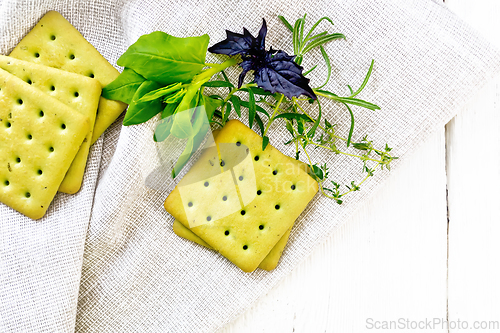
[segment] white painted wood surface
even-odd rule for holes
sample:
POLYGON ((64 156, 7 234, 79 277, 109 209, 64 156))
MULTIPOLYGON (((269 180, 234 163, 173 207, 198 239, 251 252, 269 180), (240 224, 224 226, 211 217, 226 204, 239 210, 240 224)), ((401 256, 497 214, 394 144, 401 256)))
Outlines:
MULTIPOLYGON (((389 331, 444 332, 463 332, 466 324, 470 332, 500 332, 500 326, 488 329, 470 329, 477 321, 484 325, 500 325, 500 78, 484 89, 446 126, 424 143, 390 178, 387 185, 361 210, 341 227, 322 245, 275 288, 238 319, 220 331, 219 333, 274 332, 371 332, 370 326, 388 321, 404 321, 408 326, 449 319, 450 329, 444 324, 428 325, 422 329, 395 329, 389 331)), ((449 7, 500 49, 500 0, 445 0, 449 7)))
MULTIPOLYGON (((474 321, 500 321, 500 177, 500 77, 490 84, 453 120, 446 126, 447 140, 447 161, 449 198, 448 202, 450 223, 449 234, 449 313, 450 321, 467 321, 470 327, 474 321)), ((446 0, 450 7, 454 11, 493 43, 500 49, 500 22, 498 18, 500 11, 500 0, 486 1, 446 0)), ((484 329, 477 332, 500 332, 500 326, 495 329, 484 329)), ((449 332, 460 332, 457 328, 449 332)))

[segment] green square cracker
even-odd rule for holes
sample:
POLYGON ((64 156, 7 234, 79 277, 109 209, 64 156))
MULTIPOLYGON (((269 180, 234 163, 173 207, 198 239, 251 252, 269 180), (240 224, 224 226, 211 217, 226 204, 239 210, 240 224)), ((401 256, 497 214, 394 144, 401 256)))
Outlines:
MULTIPOLYGON (((244 181, 255 179, 260 195, 255 194, 254 199, 238 210, 222 218, 191 227, 192 221, 188 221, 189 210, 195 210, 198 203, 205 198, 211 201, 212 207, 206 213, 208 218, 214 211, 218 212, 225 209, 226 204, 223 200, 217 182, 211 186, 204 186, 205 181, 200 181, 200 186, 190 191, 183 191, 182 198, 179 184, 165 201, 165 209, 178 220, 220 253, 246 272, 254 271, 285 233, 290 229, 294 222, 318 190, 318 185, 309 175, 287 157, 270 145, 262 152, 262 138, 246 126, 235 119, 226 124, 215 140, 219 148, 224 144, 232 143, 247 148, 252 161, 255 176, 251 177, 249 168, 232 168, 238 191, 250 188, 244 181)), ((208 168, 206 159, 203 154, 186 176, 194 169, 208 168)), ((221 150, 220 157, 224 162, 230 162, 232 156, 223 154, 225 150, 221 150)))
MULTIPOLYGON (((91 130, 93 128, 95 121, 97 108, 101 91, 101 85, 95 80, 81 75, 60 70, 46 66, 20 60, 10 57, 0 55, 0 68, 5 70, 62 102, 83 115, 89 118, 91 130)), ((76 193, 81 187, 93 132, 90 130, 86 137, 82 145, 59 188, 59 191, 71 194, 76 193)))
MULTIPOLYGON (((258 266, 259 268, 270 271, 276 268, 282 253, 287 243, 291 230, 290 228, 276 244, 269 253, 258 266)), ((213 248, 181 223, 177 220, 174 220, 173 226, 173 230, 175 234, 181 237, 213 250, 213 248)))
POLYGON ((13 75, 0 68, 0 201, 23 214, 33 219, 39 219, 44 215, 55 195, 64 177, 90 128, 90 122, 88 118, 80 114, 69 107, 13 75))
MULTIPOLYGON (((282 253, 287 243, 291 231, 291 227, 283 236, 259 265, 258 267, 262 269, 270 271, 276 268, 282 253)), ((214 249, 204 241, 181 223, 178 220, 174 220, 173 227, 174 233, 181 237, 194 242, 200 245, 212 249, 214 249)), ((307 164, 289 157, 289 161, 296 164, 303 170, 306 172, 309 172, 309 168, 307 164)), ((212 133, 215 138, 219 131, 218 129, 212 133)))
MULTIPOLYGON (((49 11, 21 41, 14 49, 10 55, 15 58, 44 65, 95 78, 103 88, 117 78, 119 73, 62 15, 55 11, 49 11)), ((126 104, 119 101, 109 100, 102 97, 100 99, 91 145, 95 142, 99 137, 119 116, 126 109, 126 104)))

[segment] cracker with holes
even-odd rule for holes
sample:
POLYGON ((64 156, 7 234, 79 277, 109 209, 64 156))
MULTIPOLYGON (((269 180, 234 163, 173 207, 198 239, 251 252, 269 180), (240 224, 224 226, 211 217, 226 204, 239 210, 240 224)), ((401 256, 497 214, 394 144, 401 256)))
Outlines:
POLYGON ((90 122, 88 118, 80 114, 66 105, 51 97, 17 77, 5 71, 0 68, 0 201, 23 214, 33 219, 39 219, 44 215, 55 195, 64 177, 90 128, 90 122))
MULTIPOLYGON (((67 105, 81 114, 89 118, 91 130, 93 128, 101 90, 100 84, 91 78, 45 66, 28 62, 5 56, 0 56, 0 68, 5 70, 67 105)), ((94 131, 90 130, 59 188, 59 191, 71 194, 76 193, 81 187, 93 132, 94 131)))
MULTIPOLYGON (((262 269, 270 271, 276 268, 282 253, 287 243, 291 231, 291 227, 283 236, 259 265, 258 267, 262 269)), ((212 249, 212 247, 208 244, 177 220, 175 220, 173 224, 173 230, 178 236, 194 242, 202 246, 212 249)), ((289 158, 290 163, 294 163, 305 172, 309 171, 308 165, 300 161, 296 160, 292 158, 289 158)), ((214 139, 220 130, 213 131, 214 139)))
MULTIPOLYGON (((267 256, 261 262, 258 267, 262 269, 270 271, 274 269, 277 265, 288 240, 291 230, 290 228, 281 238, 271 250, 267 256)), ((173 230, 175 234, 181 237, 213 250, 213 248, 181 223, 176 219, 173 224, 173 230)))
MULTIPOLYGON (((44 16, 13 50, 10 56, 23 60, 61 69, 94 78, 104 87, 115 79, 120 74, 62 15, 54 11, 50 11, 44 16)), ((126 109, 126 104, 101 97, 91 143, 95 142, 99 137, 118 117, 126 109)))
POLYGON ((227 123, 215 139, 219 152, 216 160, 212 151, 204 153, 165 201, 165 209, 179 221, 209 245, 246 272, 255 270, 271 250, 292 226, 294 222, 317 192, 319 186, 310 176, 295 163, 290 162, 289 158, 270 145, 262 152, 262 138, 236 119, 227 123), (222 168, 222 172, 212 177, 214 167, 222 168), (205 171, 210 177, 202 179, 205 171), (190 179, 186 184, 184 178, 190 179))

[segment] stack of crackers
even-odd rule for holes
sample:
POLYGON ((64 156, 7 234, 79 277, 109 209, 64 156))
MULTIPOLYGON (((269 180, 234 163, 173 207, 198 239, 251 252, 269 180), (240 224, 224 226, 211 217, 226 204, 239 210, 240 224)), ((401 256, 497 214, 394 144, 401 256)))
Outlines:
POLYGON ((307 165, 283 154, 269 144, 262 151, 262 138, 238 120, 231 120, 215 136, 215 145, 206 149, 198 160, 166 199, 164 207, 175 219, 173 227, 175 234, 217 251, 245 272, 253 271, 258 267, 269 271, 276 267, 286 244, 293 224, 317 192, 318 184, 308 173, 307 165))
POLYGON ((0 201, 32 219, 38 219, 44 216, 57 191, 72 194, 78 192, 81 186, 90 146, 126 108, 126 104, 101 98, 101 89, 120 74, 66 19, 57 12, 51 11, 46 14, 15 48, 9 56, 0 56, 0 201))

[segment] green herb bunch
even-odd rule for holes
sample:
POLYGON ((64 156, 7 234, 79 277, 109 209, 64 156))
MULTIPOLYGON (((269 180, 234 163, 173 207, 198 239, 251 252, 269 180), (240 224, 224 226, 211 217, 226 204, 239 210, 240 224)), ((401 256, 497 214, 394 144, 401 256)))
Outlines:
POLYGON ((333 25, 332 20, 326 17, 320 19, 305 33, 306 14, 292 25, 283 17, 278 16, 292 34, 294 57, 281 50, 265 49, 265 39, 267 28, 265 19, 256 39, 245 28, 243 35, 227 31, 227 39, 208 48, 209 37, 205 35, 196 37, 178 38, 159 31, 140 37, 118 60, 118 65, 125 67, 119 77, 103 89, 104 98, 120 100, 130 105, 122 123, 127 126, 145 122, 158 114, 162 114, 154 135, 154 141, 162 141, 171 136, 187 140, 185 149, 172 172, 172 176, 185 165, 204 139, 208 124, 198 121, 200 112, 205 112, 212 126, 224 126, 232 114, 242 118, 242 112, 247 112, 249 126, 256 124, 263 138, 263 151, 269 143, 269 128, 276 119, 283 119, 291 137, 284 145, 295 145, 296 160, 302 152, 306 156, 311 175, 318 183, 322 194, 340 203, 346 194, 360 189, 360 185, 373 175, 377 169, 390 169, 390 163, 398 157, 392 156, 390 147, 377 148, 366 136, 359 142, 352 142, 355 121, 352 106, 378 110, 378 106, 357 97, 368 83, 374 64, 373 59, 364 80, 357 90, 350 88, 349 96, 340 96, 324 89, 331 77, 331 63, 323 45, 334 40, 346 38, 342 33, 315 32, 320 23, 325 20, 333 25), (341 185, 328 179, 329 171, 327 164, 312 160, 310 153, 311 149, 324 149, 360 160, 365 176, 358 182, 353 181, 343 190, 341 185), (350 116, 351 121, 347 137, 340 136, 336 131, 336 126, 322 116, 322 105, 320 99, 328 99, 343 104, 350 116), (319 48, 327 68, 327 80, 317 88, 310 88, 308 76, 316 69, 317 65, 304 72, 301 63, 308 53, 319 48), (243 69, 237 85, 233 84, 225 73, 225 69, 237 65, 243 69), (205 62, 207 51, 230 56, 227 60, 219 64, 205 62), (318 107, 316 118, 306 111, 306 105, 318 107), (243 82, 248 71, 254 71, 254 81, 247 83, 243 82), (220 88, 218 94, 207 95, 206 87, 220 88), (358 153, 351 153, 344 150, 352 146, 358 153))

